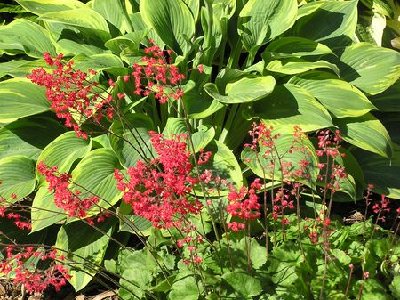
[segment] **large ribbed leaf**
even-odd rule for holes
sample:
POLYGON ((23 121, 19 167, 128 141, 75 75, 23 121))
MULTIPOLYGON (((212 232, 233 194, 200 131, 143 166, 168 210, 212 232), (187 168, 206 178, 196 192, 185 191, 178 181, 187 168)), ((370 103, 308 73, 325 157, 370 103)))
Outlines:
POLYGON ((221 95, 218 90, 217 86, 215 84, 209 83, 204 86, 205 91, 212 97, 220 102, 225 103, 239 103, 250 102, 259 100, 263 98, 272 92, 275 86, 276 80, 271 76, 264 76, 266 77, 247 78, 243 78, 233 83, 228 83, 225 89, 226 95, 221 95))
POLYGON ((75 132, 68 132, 61 135, 47 146, 43 151, 37 160, 38 162, 42 162, 49 166, 57 166, 60 173, 61 172, 68 172, 70 168, 76 159, 84 157, 90 150, 92 144, 91 139, 85 140, 76 136, 75 132))
POLYGON ((28 79, 22 78, 15 78, 0 82, 0 123, 9 123, 19 118, 36 114, 49 110, 49 104, 45 96, 45 92, 43 88, 39 87, 32 83, 28 79))
POLYGON ((127 13, 124 7, 124 1, 120 0, 94 0, 92 3, 92 8, 103 16, 106 20, 119 29, 121 33, 132 32, 132 26, 127 13))
POLYGON ((47 227, 52 225, 67 220, 67 215, 64 210, 56 206, 54 201, 54 197, 52 193, 48 189, 48 184, 40 187, 36 193, 34 199, 32 203, 31 212, 31 221, 32 227, 31 232, 39 231, 47 227))
POLYGON ((281 134, 274 142, 274 150, 272 151, 272 155, 265 155, 266 151, 268 153, 272 150, 260 144, 258 158, 257 153, 249 148, 244 149, 241 154, 241 159, 254 173, 262 178, 270 179, 274 178, 275 181, 280 181, 283 175, 281 170, 281 166, 280 162, 290 163, 293 167, 289 170, 294 175, 290 177, 294 180, 302 182, 311 186, 315 185, 319 171, 315 166, 318 164, 318 159, 313 144, 306 138, 297 139, 291 134, 281 134), (309 167, 304 170, 306 174, 311 177, 307 180, 304 175, 302 178, 294 176, 295 171, 299 169, 300 163, 301 160, 309 162, 309 167), (301 149, 301 151, 289 151, 292 149, 301 149), (271 160, 274 160, 274 166, 271 165, 271 160))
POLYGON ((0 158, 12 155, 20 155, 35 159, 37 158, 40 153, 47 145, 61 134, 65 132, 65 129, 59 122, 52 118, 40 116, 34 116, 17 120, 0 129, 0 158))
POLYGON ((342 136, 344 140, 362 149, 370 151, 385 157, 390 157, 392 153, 391 148, 391 143, 390 138, 386 129, 381 122, 370 114, 366 114, 364 117, 352 118, 336 119, 334 123, 339 127, 342 136))
POLYGON ((69 281, 76 291, 83 289, 91 280, 94 275, 101 269, 101 264, 107 249, 108 245, 115 223, 115 219, 109 219, 104 222, 99 224, 96 224, 97 230, 89 225, 82 222, 75 222, 61 227, 57 236, 56 247, 60 253, 67 257, 73 262, 69 272, 72 277, 69 281))
POLYGON ((39 15, 44 13, 51 12, 59 12, 65 10, 67 10, 84 7, 84 4, 76 0, 15 0, 28 11, 32 12, 39 15))
POLYGON ((292 132, 294 126, 299 126, 306 132, 332 126, 331 117, 325 108, 309 93, 304 89, 291 84, 284 84, 286 85, 277 86, 272 94, 271 94, 264 99, 253 103, 252 105, 252 109, 248 114, 248 118, 259 117, 267 124, 280 131, 292 132))
POLYGON ((304 74, 304 76, 293 77, 289 82, 305 89, 316 98, 337 118, 354 117, 362 116, 375 107, 372 104, 365 95, 352 85, 343 80, 332 78, 322 78, 318 76, 313 76, 313 71, 308 74, 304 74))
POLYGON ((8 202, 15 202, 29 195, 34 189, 36 184, 35 171, 35 162, 31 159, 21 156, 13 156, 0 159, 0 197, 4 198, 8 202))
POLYGON ((30 56, 38 58, 42 57, 44 52, 48 52, 55 56, 56 51, 50 39, 47 31, 42 27, 31 21, 23 19, 18 19, 5 26, 0 26, 0 49, 8 53, 12 54, 25 53, 30 56))
POLYGON ((243 44, 248 51, 261 45, 262 45, 283 33, 292 26, 296 18, 297 12, 297 0, 250 0, 245 5, 239 15, 238 24, 238 30, 239 34, 242 38, 243 44))
POLYGON ((371 102, 381 111, 390 112, 400 112, 400 80, 398 80, 395 84, 390 87, 384 92, 370 97, 371 102))
POLYGON ((120 121, 115 121, 110 128, 110 136, 109 134, 110 143, 120 162, 124 167, 134 166, 139 159, 151 158, 152 148, 149 139, 150 139, 148 131, 153 130, 154 125, 149 117, 141 114, 134 114, 129 117, 131 118, 126 118, 122 124, 120 121))
MULTIPOLYGON (((116 187, 117 183, 114 174, 114 170, 121 167, 120 166, 118 159, 112 150, 104 149, 99 149, 92 151, 81 160, 73 171, 72 174, 72 181, 78 185, 71 184, 72 187, 83 192, 80 194, 82 198, 89 197, 94 195, 98 196, 101 200, 96 204, 101 207, 107 208, 115 204, 120 199, 121 193, 116 187)), ((91 213, 99 212, 99 208, 96 206, 91 211, 91 213)))
POLYGON ((102 36, 106 40, 112 37, 110 36, 107 21, 103 18, 101 14, 91 9, 85 7, 76 9, 63 11, 62 13, 56 12, 51 12, 40 15, 40 19, 45 20, 56 22, 75 27, 89 29, 93 30, 97 30, 98 34, 102 36))
POLYGON ((369 183, 374 185, 374 189, 376 192, 385 194, 394 199, 400 199, 400 182, 399 178, 400 170, 400 146, 393 144, 393 154, 391 159, 384 158, 373 153, 358 149, 353 152, 364 172, 365 179, 365 183, 369 183))
POLYGON ((277 59, 282 58, 287 58, 309 56, 327 54, 332 53, 331 49, 325 45, 316 42, 305 38, 299 37, 282 37, 276 40, 275 40, 269 44, 262 55, 265 60, 269 60, 269 58, 277 59))
POLYGON ((189 50, 189 45, 187 41, 191 39, 195 32, 195 23, 192 14, 186 4, 181 0, 142 0, 140 3, 140 11, 143 19, 150 27, 155 29, 156 33, 160 36, 163 41, 176 52, 180 54, 185 53, 189 50))
POLYGON ((266 68, 268 71, 285 74, 290 75, 302 73, 310 70, 319 69, 329 69, 339 75, 339 68, 335 64, 325 61, 317 61, 313 62, 301 60, 288 59, 283 61, 277 60, 272 61, 268 62, 266 68))
POLYGON ((291 31, 293 35, 301 36, 333 47, 342 46, 349 43, 355 34, 355 32, 357 21, 357 4, 358 0, 352 0, 343 2, 335 1, 321 1, 308 3, 300 7, 297 18, 298 18, 291 31))
POLYGON ((345 64, 341 68, 341 74, 344 79, 356 86, 365 92, 373 95, 378 94, 384 91, 398 80, 400 76, 400 53, 390 49, 376 46, 366 43, 359 43, 347 47, 339 59, 345 64))

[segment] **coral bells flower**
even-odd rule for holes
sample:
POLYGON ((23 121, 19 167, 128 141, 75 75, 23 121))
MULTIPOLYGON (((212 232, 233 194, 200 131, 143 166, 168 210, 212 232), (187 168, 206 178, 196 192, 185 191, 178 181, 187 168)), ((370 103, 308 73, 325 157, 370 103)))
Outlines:
MULTIPOLYGON (((227 211, 231 216, 235 216, 239 218, 244 221, 250 220, 254 220, 260 217, 260 205, 258 201, 259 197, 257 196, 257 192, 260 191, 261 187, 260 179, 254 180, 249 189, 243 186, 238 192, 233 186, 230 187, 230 191, 228 195, 228 199, 229 203, 227 207, 227 211)), ((238 224, 240 223, 233 222, 233 223, 228 224, 228 228, 234 231, 236 231, 244 229, 244 226, 238 224)))
MULTIPOLYGON (((173 52, 169 50, 163 51, 159 46, 155 45, 153 40, 150 40, 150 46, 144 50, 147 55, 142 58, 140 63, 133 64, 132 69, 133 69, 132 74, 134 85, 134 93, 138 95, 145 96, 152 94, 161 103, 166 103, 169 99, 174 100, 180 100, 183 96, 183 90, 178 86, 185 77, 176 66, 171 64, 169 55, 173 52)), ((125 82, 130 81, 127 77, 125 82)))
POLYGON ((41 68, 35 69, 27 76, 32 82, 46 88, 46 96, 58 118, 64 119, 66 126, 74 129, 78 136, 87 138, 87 134, 82 131, 78 123, 90 119, 99 122, 104 116, 113 117, 113 110, 109 105, 113 99, 110 95, 105 98, 95 91, 95 88, 99 83, 91 80, 92 76, 96 74, 96 71, 90 69, 88 73, 78 70, 73 69, 73 61, 71 60, 66 63, 62 63, 63 54, 59 54, 57 57, 53 58, 46 52, 43 57, 47 64, 55 69, 50 73, 41 68), (77 121, 74 115, 78 115, 81 119, 77 121))
POLYGON ((61 208, 67 212, 68 216, 73 217, 84 218, 88 210, 99 201, 98 197, 94 196, 82 199, 79 196, 81 191, 74 191, 74 192, 69 189, 70 180, 71 176, 67 173, 58 173, 58 168, 55 166, 51 167, 47 167, 43 162, 40 162, 37 167, 38 171, 43 175, 44 175, 46 180, 49 184, 49 190, 54 193, 54 201, 57 207, 61 208))
POLYGON ((12 246, 5 247, 4 259, 0 263, 0 272, 10 277, 15 285, 23 284, 27 291, 31 293, 42 293, 48 286, 53 286, 56 291, 58 291, 67 284, 67 280, 71 278, 66 268, 61 264, 59 262, 65 259, 62 255, 58 255, 55 250, 46 251, 43 249, 36 249, 32 247, 19 248, 17 249, 12 246), (34 261, 38 260, 49 262, 49 268, 42 270, 36 268, 34 261))
POLYGON ((152 222, 155 227, 162 228, 178 227, 188 214, 198 214, 202 208, 202 204, 196 199, 192 199, 189 195, 193 190, 198 181, 197 177, 192 175, 193 167, 190 160, 191 156, 187 148, 186 135, 177 135, 172 139, 165 139, 163 135, 152 132, 150 132, 150 140, 159 157, 151 159, 147 164, 142 161, 137 162, 136 166, 128 168, 127 173, 129 177, 128 182, 124 182, 124 178, 120 172, 116 169, 115 176, 118 182, 117 188, 124 192, 123 200, 132 206, 134 212, 152 222))

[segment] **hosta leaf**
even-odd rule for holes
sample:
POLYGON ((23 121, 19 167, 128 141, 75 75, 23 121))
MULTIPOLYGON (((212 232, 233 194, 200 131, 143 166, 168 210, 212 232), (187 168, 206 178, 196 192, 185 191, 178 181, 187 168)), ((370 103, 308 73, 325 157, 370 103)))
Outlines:
POLYGON ((365 43, 359 43, 347 47, 339 59, 345 64, 341 68, 341 74, 344 79, 356 86, 365 92, 373 95, 378 94, 384 91, 398 80, 400 76, 400 53, 393 50, 365 43))
POLYGON ((357 4, 358 0, 352 0, 350 1, 341 2, 335 1, 323 1, 313 2, 305 4, 300 7, 297 19, 298 19, 291 30, 291 34, 313 40, 327 45, 333 48, 344 45, 349 43, 355 34, 355 32, 357 21, 357 4))
POLYGON ((107 22, 102 16, 102 15, 91 9, 86 7, 76 9, 63 11, 62 13, 56 12, 51 12, 40 15, 40 19, 45 20, 56 22, 75 27, 80 27, 89 29, 96 30, 100 33, 105 40, 107 40, 112 37, 110 36, 107 22))
POLYGON ((115 204, 121 198, 121 192, 117 190, 116 186, 117 184, 114 174, 114 170, 120 167, 119 161, 113 151, 106 149, 98 149, 92 151, 81 160, 73 171, 72 174, 72 181, 78 185, 71 184, 71 186, 81 191, 81 198, 91 197, 94 195, 98 196, 100 200, 95 207, 91 209, 91 213, 94 214, 98 212, 100 207, 107 208, 115 204))
POLYGON ((20 118, 40 113, 49 110, 49 104, 45 96, 45 92, 43 88, 39 87, 32 83, 27 79, 23 78, 14 78, 0 82, 0 123, 8 123, 20 118))
POLYGON ((12 156, 0 159, 0 197, 4 198, 8 202, 12 203, 17 201, 29 195, 34 189, 36 184, 35 169, 35 162, 31 159, 21 156, 12 156))
POLYGON ((176 52, 180 54, 185 54, 190 48, 187 40, 191 39, 195 32, 195 23, 192 15, 185 3, 181 0, 171 0, 167 1, 161 0, 142 0, 140 3, 140 11, 144 21, 151 27, 155 29, 156 33, 160 36, 163 41, 176 52))
POLYGON ((76 0, 15 0, 28 11, 32 12, 39 15, 44 13, 51 12, 59 12, 61 11, 84 7, 84 4, 76 0))
POLYGON ((91 280, 93 276, 101 269, 101 264, 108 246, 108 243, 114 227, 115 219, 110 218, 102 223, 96 224, 97 230, 85 223, 81 222, 76 222, 62 226, 57 236, 56 247, 60 253, 64 255, 74 262, 70 269, 69 273, 72 277, 69 281, 76 291, 83 289, 91 280))
POLYGON ((342 136, 345 141, 365 150, 371 151, 384 157, 391 157, 391 143, 390 138, 386 129, 379 120, 375 118, 370 114, 366 114, 365 116, 354 118, 350 118, 336 119, 334 123, 339 127, 342 136))
POLYGON ((5 26, 0 26, 0 49, 6 51, 4 52, 14 54, 21 53, 25 53, 30 56, 38 58, 43 57, 43 52, 48 52, 55 56, 56 50, 51 41, 48 32, 42 27, 31 21, 23 19, 18 19, 5 26))
POLYGON ((308 73, 303 76, 293 77, 289 82, 305 89, 318 100, 337 118, 362 116, 374 108, 374 106, 363 93, 353 86, 345 81, 337 79, 329 79, 331 78, 322 79, 318 77, 313 77, 313 72, 308 73))
POLYGON ((277 130, 283 132, 292 132, 294 126, 299 126, 306 132, 313 131, 318 129, 332 126, 331 117, 324 107, 309 93, 304 89, 291 84, 284 84, 286 85, 277 86, 272 94, 271 94, 264 99, 253 103, 251 110, 248 114, 248 118, 259 117, 268 125, 272 126, 277 130))
POLYGON ((110 143, 122 165, 126 167, 134 166, 139 159, 152 158, 152 149, 148 132, 153 129, 154 125, 149 117, 141 114, 134 114, 126 119, 123 124, 119 121, 115 121, 110 128, 111 133, 109 134, 110 143))
POLYGON ((91 139, 85 140, 76 136, 75 132, 68 132, 61 135, 47 146, 43 151, 37 160, 38 162, 42 162, 50 167, 57 166, 60 173, 68 172, 70 168, 77 159, 83 157, 90 151, 92 144, 91 139))
POLYGON ((114 69, 120 69, 124 67, 123 63, 119 57, 113 54, 109 53, 103 53, 99 54, 95 54, 88 56, 81 54, 74 57, 73 60, 75 63, 75 68, 80 69, 85 71, 89 69, 93 69, 99 71, 103 70, 110 71, 114 69))
POLYGON ((269 58, 277 59, 282 58, 287 58, 320 55, 332 53, 331 49, 325 45, 316 42, 305 38, 299 37, 282 37, 278 39, 271 42, 264 51, 263 56, 264 60, 269 60, 269 58))
POLYGON ((295 60, 292 59, 284 61, 276 60, 268 62, 266 69, 272 72, 274 72, 291 75, 305 72, 309 70, 318 69, 322 68, 325 69, 330 69, 338 75, 339 75, 339 68, 335 64, 325 61, 318 61, 312 62, 300 60, 295 60))
POLYGON ((318 159, 313 144, 306 138, 297 139, 291 134, 281 134, 274 142, 274 146, 273 155, 264 156, 264 154, 272 150, 260 144, 259 154, 247 147, 242 151, 241 158, 244 163, 253 170, 253 173, 262 178, 270 179, 274 178, 275 181, 280 181, 282 177, 281 167, 280 162, 290 163, 293 167, 287 170, 294 174, 297 169, 299 171, 300 161, 307 161, 310 167, 305 167, 306 174, 310 177, 309 179, 293 176, 293 180, 304 182, 309 185, 313 185, 316 181, 319 170, 315 167, 318 163, 318 159), (271 167, 271 160, 274 160, 275 165, 271 167), (298 149, 292 151, 290 149, 298 149))
POLYGON ((57 121, 54 119, 40 115, 21 119, 13 122, 0 129, 0 158, 11 155, 22 155, 31 158, 36 159, 40 153, 47 145, 61 134, 65 132, 65 128, 57 121))
POLYGON ((48 189, 48 185, 44 185, 39 188, 32 203, 31 212, 31 221, 32 227, 31 232, 39 231, 47 227, 52 225, 67 220, 67 215, 64 210, 56 206, 54 202, 54 197, 52 193, 48 189))
MULTIPOLYGON (((214 127, 208 127, 201 125, 196 128, 197 130, 196 132, 192 132, 190 137, 194 147, 195 152, 197 152, 204 148, 213 140, 215 133, 214 127)), ((189 134, 184 118, 168 118, 166 125, 164 129, 163 133, 166 138, 172 138, 174 134, 179 134, 184 133, 189 135, 189 134)), ((192 147, 189 139, 187 142, 189 151, 192 152, 192 147)))
POLYGON ((106 50, 104 43, 110 39, 110 35, 106 32, 100 29, 86 28, 65 24, 60 22, 47 20, 43 22, 45 26, 51 34, 53 39, 57 41, 57 52, 62 53, 66 56, 71 56, 79 54, 84 54, 88 56, 105 52, 106 50))
POLYGON ((262 99, 273 91, 276 83, 275 79, 271 76, 264 76, 266 77, 247 78, 243 78, 233 83, 228 83, 225 90, 227 95, 221 95, 218 90, 217 86, 215 84, 209 83, 204 86, 205 91, 216 100, 217 100, 223 103, 240 103, 256 101, 262 99))
POLYGON ((381 111, 390 112, 400 112, 400 97, 399 99, 400 91, 400 80, 397 81, 397 82, 382 93, 370 97, 371 102, 381 111))
POLYGON ((248 51, 262 45, 280 35, 292 26, 296 18, 297 12, 297 0, 272 0, 268 1, 260 0, 250 0, 245 5, 239 15, 238 24, 238 32, 242 39, 244 45, 248 51))
POLYGON ((125 6, 122 0, 94 0, 92 3, 93 10, 101 14, 104 18, 106 20, 119 29, 121 33, 132 32, 132 26, 127 12, 124 7, 125 6))
POLYGON ((44 61, 45 60, 38 59, 33 61, 23 60, 13 60, 5 62, 0 63, 0 78, 5 76, 8 75, 12 77, 25 77, 32 72, 32 69, 42 67, 47 71, 49 71, 48 67, 44 61))
POLYGON ((364 172, 365 182, 366 184, 370 183, 374 185, 374 191, 384 194, 393 199, 400 199, 400 182, 398 179, 398 175, 400 172, 400 146, 393 144, 393 153, 390 159, 380 156, 376 154, 359 149, 354 150, 353 153, 364 172))

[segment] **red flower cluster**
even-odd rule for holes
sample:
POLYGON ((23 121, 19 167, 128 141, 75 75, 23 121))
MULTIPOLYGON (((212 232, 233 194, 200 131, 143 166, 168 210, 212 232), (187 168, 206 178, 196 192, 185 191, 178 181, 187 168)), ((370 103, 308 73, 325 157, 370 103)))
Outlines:
POLYGON ((63 173, 59 174, 57 166, 50 167, 46 166, 43 162, 40 162, 37 167, 39 173, 45 176, 46 180, 49 184, 49 190, 54 192, 54 201, 57 207, 61 208, 67 212, 69 217, 73 217, 84 218, 86 215, 88 209, 89 209, 99 201, 99 197, 93 196, 88 198, 80 199, 79 196, 81 192, 78 190, 74 191, 74 192, 69 189, 70 180, 71 176, 67 173, 63 173))
POLYGON ((91 80, 91 76, 95 75, 97 71, 91 70, 87 73, 80 70, 74 70, 73 67, 74 62, 71 60, 66 63, 62 63, 63 54, 59 54, 56 58, 52 58, 49 53, 44 53, 44 59, 48 65, 56 68, 50 73, 46 72, 43 68, 34 69, 28 77, 32 82, 46 88, 46 96, 49 101, 58 118, 65 119, 65 125, 74 129, 78 136, 87 138, 87 134, 80 129, 80 126, 75 118, 78 116, 84 121, 91 118, 98 123, 105 115, 109 118, 113 117, 114 111, 112 107, 109 107, 109 103, 114 99, 109 95, 105 98, 95 91, 95 87, 99 84, 91 80))
POLYGON ((57 254, 56 250, 45 251, 44 249, 35 249, 34 247, 16 248, 12 246, 5 247, 5 258, 0 263, 0 272, 10 276, 12 278, 15 285, 23 284, 27 291, 31 293, 42 293, 48 286, 53 286, 56 291, 58 291, 67 284, 67 280, 71 278, 66 268, 62 264, 58 263, 66 258, 57 254), (35 263, 37 261, 49 261, 51 266, 44 270, 37 270, 35 263))
MULTIPOLYGON (((134 93, 138 95, 145 96, 152 94, 154 94, 155 98, 161 103, 165 103, 170 99, 177 100, 181 99, 183 95, 183 91, 181 88, 177 87, 185 77, 176 66, 171 64, 170 59, 166 57, 172 54, 172 50, 166 50, 164 51, 151 40, 150 41, 151 46, 145 49, 145 53, 149 55, 142 58, 140 63, 133 64, 132 76, 134 81, 135 89, 134 93)), ((125 76, 123 81, 127 82, 130 80, 130 76, 125 76)))
MULTIPOLYGON (((244 221, 258 219, 260 216, 260 209, 259 198, 256 193, 260 191, 261 187, 260 179, 255 179, 251 184, 249 189, 243 186, 238 192, 233 186, 230 187, 230 191, 228 195, 228 199, 229 203, 227 207, 227 211, 231 216, 235 216, 239 218, 244 221)), ((245 224, 236 222, 228 223, 228 228, 234 231, 244 230, 245 224)))
POLYGON ((172 139, 165 139, 163 135, 154 132, 150 132, 151 142, 159 157, 151 159, 148 163, 141 161, 137 162, 136 166, 128 168, 129 181, 125 183, 123 174, 118 170, 115 171, 115 176, 118 182, 118 189, 124 192, 123 200, 132 206, 134 213, 143 217, 152 222, 155 227, 162 228, 179 227, 185 216, 189 214, 198 214, 202 208, 202 204, 196 199, 190 199, 189 195, 193 190, 195 185, 198 181, 197 177, 192 175, 193 167, 190 161, 191 156, 187 148, 186 135, 177 135, 172 139))

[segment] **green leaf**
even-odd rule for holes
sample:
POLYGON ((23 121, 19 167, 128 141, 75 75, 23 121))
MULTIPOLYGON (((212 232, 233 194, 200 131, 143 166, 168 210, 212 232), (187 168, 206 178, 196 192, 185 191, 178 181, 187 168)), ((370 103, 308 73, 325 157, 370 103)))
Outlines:
POLYGON ((358 0, 352 0, 350 1, 341 2, 335 1, 321 1, 308 3, 301 6, 298 13, 297 20, 290 33, 293 35, 304 37, 327 45, 333 48, 337 48, 349 43, 355 35, 357 20, 357 6, 358 0))
POLYGON ((277 59, 284 58, 288 58, 310 56, 328 54, 332 53, 331 49, 325 45, 316 42, 305 38, 299 37, 282 37, 278 39, 271 42, 267 47, 262 55, 264 60, 270 60, 270 58, 277 59))
POLYGON ((48 144, 60 135, 65 132, 65 129, 59 122, 52 118, 46 117, 43 114, 38 116, 33 116, 26 118, 19 119, 11 123, 0 129, 0 158, 3 157, 13 155, 20 155, 35 159, 36 159, 44 148, 48 144))
POLYGON ((345 81, 337 79, 330 79, 328 78, 324 79, 313 76, 313 72, 300 76, 291 78, 289 82, 305 89, 318 100, 337 118, 352 117, 356 117, 361 116, 369 112, 370 110, 375 108, 365 95, 356 88, 345 81))
POLYGON ((13 60, 0 63, 0 78, 5 76, 8 75, 12 77, 25 77, 32 72, 33 69, 43 67, 46 71, 50 71, 49 67, 46 64, 43 59, 38 59, 33 61, 23 60, 13 60))
POLYGON ((249 0, 244 6, 239 15, 238 24, 238 32, 242 39, 243 44, 248 51, 255 48, 255 49, 276 37, 280 35, 292 26, 296 18, 297 12, 297 0, 272 0, 268 1, 260 0, 249 0))
POLYGON ((191 39, 195 32, 195 23, 192 15, 185 3, 181 0, 171 0, 167 1, 161 0, 142 0, 140 3, 140 11, 144 21, 150 27, 155 29, 156 32, 167 45, 178 54, 186 54, 190 48, 190 46, 187 41, 191 39))
POLYGON ((336 119, 334 123, 339 127, 342 136, 345 141, 354 145, 362 149, 376 153, 384 157, 390 157, 392 153, 390 138, 386 129, 379 120, 375 118, 370 114, 366 114, 365 116, 354 118, 350 118, 336 119))
POLYGON ((62 13, 56 12, 51 12, 45 13, 40 16, 40 19, 60 23, 71 26, 80 28, 84 28, 97 30, 104 39, 107 40, 111 38, 109 31, 107 22, 102 16, 102 15, 91 9, 84 7, 86 8, 81 8, 63 11, 62 13))
POLYGON ((237 271, 238 272, 228 272, 223 274, 222 277, 235 291, 237 294, 247 298, 257 296, 262 292, 261 284, 259 280, 249 274, 237 271))
POLYGON ((122 0, 94 0, 92 3, 93 10, 101 14, 104 18, 106 20, 119 29, 121 33, 132 32, 132 26, 129 18, 124 6, 125 6, 122 0))
POLYGON ((126 167, 134 166, 139 159, 151 158, 153 150, 149 139, 150 139, 148 131, 153 130, 154 125, 148 116, 141 114, 133 114, 123 120, 124 124, 119 121, 115 121, 110 128, 110 136, 109 134, 110 143, 118 158, 122 165, 126 167))
POLYGON ((247 114, 249 118, 260 117, 267 125, 272 126, 278 131, 285 132, 292 132, 294 126, 300 126, 303 131, 307 132, 332 126, 331 117, 324 107, 310 94, 304 89, 291 84, 285 84, 276 87, 272 94, 260 101, 253 103, 251 111, 247 114))
POLYGON ((12 54, 25 53, 31 57, 42 58, 44 52, 48 52, 55 56, 56 50, 51 41, 48 32, 42 27, 31 21, 23 19, 18 19, 5 26, 0 26, 0 49, 8 53, 12 54))
POLYGON ((76 136, 75 132, 68 132, 61 135, 52 142, 48 144, 41 154, 37 160, 38 162, 42 162, 49 166, 57 166, 59 173, 68 172, 71 167, 76 160, 85 156, 90 150, 92 146, 92 142, 91 139, 85 140, 76 136))
POLYGON ((276 81, 272 76, 264 76, 266 77, 244 78, 240 79, 233 83, 228 83, 226 87, 226 96, 220 94, 216 85, 211 83, 206 84, 204 88, 207 93, 216 100, 223 103, 235 104, 240 103, 250 102, 259 100, 270 94, 274 89, 276 81))
POLYGON ((260 144, 260 146, 258 155, 254 150, 247 147, 242 151, 241 158, 244 163, 249 166, 253 173, 263 178, 272 179, 273 177, 275 181, 280 181, 282 177, 281 162, 290 163, 292 167, 288 171, 294 175, 296 170, 300 170, 299 166, 301 161, 306 161, 310 164, 304 171, 310 177, 309 179, 304 176, 301 178, 295 175, 291 176, 293 180, 304 182, 309 185, 313 185, 316 181, 319 170, 315 167, 318 163, 318 159, 313 144, 306 138, 296 138, 291 134, 280 134, 274 141, 273 155, 265 155, 265 153, 269 153, 272 149, 260 144), (274 163, 274 166, 271 166, 271 159, 274 163))
POLYGON ((388 112, 400 112, 400 103, 399 99, 400 91, 400 80, 398 80, 395 84, 391 86, 386 90, 382 93, 370 97, 371 102, 381 111, 388 112))
POLYGON ((336 73, 335 74, 339 75, 339 69, 336 65, 326 61, 318 61, 312 62, 301 60, 288 59, 283 61, 277 60, 271 61, 267 63, 266 69, 272 72, 280 73, 290 75, 302 73, 310 70, 323 68, 324 69, 329 69, 336 73))
POLYGON ((347 47, 339 59, 345 64, 341 68, 341 74, 344 79, 356 86, 365 92, 373 95, 378 94, 384 91, 398 80, 400 76, 400 54, 394 50, 373 45, 366 43, 359 43, 347 47))
POLYGON ((394 297, 399 298, 400 298, 400 275, 395 275, 389 287, 394 297))
POLYGON ((13 203, 17 201, 22 199, 27 196, 34 190, 36 185, 35 168, 35 162, 31 159, 21 156, 13 156, 0 159, 0 197, 4 198, 6 202, 13 203))
POLYGON ((49 110, 49 104, 45 96, 45 92, 43 88, 39 87, 32 83, 27 79, 21 78, 14 78, 0 82, 0 123, 9 123, 19 118, 25 117, 43 112, 49 110))
MULTIPOLYGON (((215 129, 212 127, 207 127, 203 125, 197 126, 197 131, 191 133, 191 140, 192 140, 195 152, 196 153, 207 146, 213 139, 215 134, 215 129)), ((166 138, 172 138, 176 134, 180 134, 182 133, 189 134, 186 124, 185 120, 182 118, 168 118, 166 125, 165 125, 163 133, 166 138)), ((190 153, 193 150, 188 139, 188 145, 190 153)))
POLYGON ((84 222, 76 222, 62 226, 57 236, 56 248, 60 249, 60 253, 68 257, 73 263, 69 268, 69 273, 72 277, 69 281, 76 291, 83 289, 91 280, 93 276, 100 270, 100 266, 108 246, 109 238, 113 230, 115 219, 109 218, 104 223, 96 224, 97 230, 84 222))
POLYGON ((0 158, 2 158, 13 155, 19 155, 34 159, 36 159, 39 155, 42 150, 26 142, 17 135, 12 132, 6 128, 0 128, 0 158))
POLYGON ((235 184, 239 189, 243 184, 243 177, 241 169, 237 161, 235 156, 231 150, 224 144, 218 141, 214 140, 205 149, 212 152, 212 156, 210 160, 204 167, 212 170, 214 176, 219 176, 223 179, 228 179, 230 182, 235 184))
POLYGON ((32 227, 31 232, 39 231, 52 225, 67 220, 67 215, 64 210, 56 206, 54 202, 54 197, 52 193, 48 190, 48 186, 47 184, 39 188, 32 203, 31 212, 31 221, 32 227))
POLYGON ((198 287, 196 283, 196 279, 192 276, 188 276, 176 281, 172 284, 171 291, 169 295, 168 299, 173 300, 197 300, 200 296, 198 287))
POLYGON ((378 193, 384 194, 393 199, 400 199, 400 182, 398 179, 398 174, 400 174, 400 146, 393 144, 393 156, 389 159, 376 154, 358 149, 354 150, 353 153, 364 172, 365 183, 370 183, 374 185, 374 190, 378 193))
POLYGON ((90 197, 94 195, 98 196, 100 200, 95 207, 90 210, 91 214, 95 214, 99 212, 98 206, 103 208, 107 208, 117 203, 121 196, 121 192, 116 189, 117 182, 114 176, 114 170, 120 167, 119 161, 113 151, 106 149, 98 149, 92 151, 81 160, 71 174, 72 176, 72 181, 78 185, 76 189, 81 191, 80 196, 83 198, 90 197), (79 186, 83 187, 83 191, 79 186))
POLYGON ((93 69, 99 71, 103 70, 108 71, 112 73, 113 69, 121 69, 125 66, 119 57, 111 53, 103 53, 99 54, 94 54, 89 56, 83 55, 85 54, 80 54, 74 57, 73 60, 75 64, 74 66, 76 69, 80 69, 85 71, 89 69, 93 69))
POLYGON ((76 0, 15 0, 28 11, 32 12, 39 15, 44 13, 51 12, 58 12, 78 8, 83 8, 84 4, 76 0))

